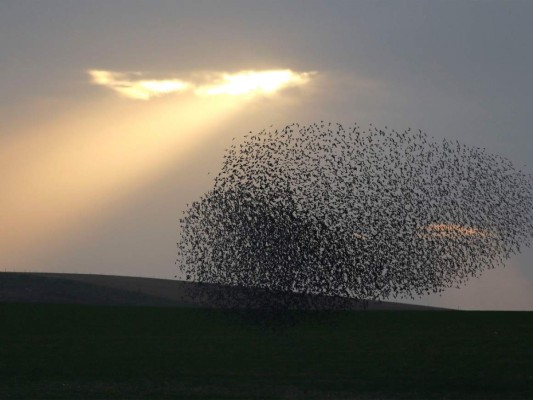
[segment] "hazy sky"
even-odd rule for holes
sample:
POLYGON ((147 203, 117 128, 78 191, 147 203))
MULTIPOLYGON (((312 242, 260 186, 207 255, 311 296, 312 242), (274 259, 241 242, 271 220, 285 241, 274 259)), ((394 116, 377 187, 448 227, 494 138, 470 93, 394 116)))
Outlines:
MULTIPOLYGON (((220 169, 223 152, 233 138, 267 127, 327 120, 335 122, 420 129, 437 138, 450 137, 504 156, 533 173, 533 134, 531 127, 533 80, 533 2, 401 1, 141 1, 129 0, 53 1, 0 0, 0 267, 9 270, 84 272, 173 278, 179 217, 184 208, 211 187, 213 175, 220 169)), ((533 309, 533 250, 527 249, 502 269, 490 271, 464 288, 451 290, 440 297, 419 298, 418 303, 477 309, 533 309)))

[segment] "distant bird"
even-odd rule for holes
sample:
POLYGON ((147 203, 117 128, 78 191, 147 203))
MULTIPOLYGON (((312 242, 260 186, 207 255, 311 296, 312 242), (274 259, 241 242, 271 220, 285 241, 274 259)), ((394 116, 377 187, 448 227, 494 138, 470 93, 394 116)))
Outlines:
MULTIPOLYGON (((515 169, 510 161, 497 155, 488 154, 483 148, 465 146, 457 141, 437 140, 422 132, 411 133, 411 128, 401 133, 394 130, 371 128, 363 131, 356 125, 347 129, 341 125, 321 122, 305 126, 294 124, 278 130, 263 130, 245 138, 239 148, 230 147, 226 152, 221 170, 215 178, 214 187, 189 207, 181 221, 177 263, 181 274, 189 280, 276 291, 348 297, 363 300, 418 296, 461 285, 484 270, 501 265, 524 244, 529 246, 533 232, 533 177, 515 169)), ((291 307, 288 297, 277 306, 291 307)))

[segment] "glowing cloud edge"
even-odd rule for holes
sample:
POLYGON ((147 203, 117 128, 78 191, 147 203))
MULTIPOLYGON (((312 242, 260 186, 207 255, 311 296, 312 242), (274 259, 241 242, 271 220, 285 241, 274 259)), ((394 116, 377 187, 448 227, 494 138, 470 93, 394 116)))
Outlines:
POLYGON ((296 72, 290 69, 266 70, 245 70, 233 73, 225 72, 211 73, 209 79, 201 81, 197 79, 190 81, 175 78, 153 79, 142 79, 143 74, 134 72, 120 72, 95 69, 87 70, 93 84, 107 87, 124 97, 137 100, 148 100, 152 98, 179 92, 190 92, 200 97, 225 95, 230 96, 242 96, 262 94, 267 95, 272 94, 289 87, 301 86, 307 84, 316 72, 312 71, 306 72, 296 72))

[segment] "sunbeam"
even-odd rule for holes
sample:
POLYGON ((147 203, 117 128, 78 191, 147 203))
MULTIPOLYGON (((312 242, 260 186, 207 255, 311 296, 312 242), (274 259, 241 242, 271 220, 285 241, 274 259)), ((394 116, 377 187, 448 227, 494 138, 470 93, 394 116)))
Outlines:
POLYGON ((4 141, 0 147, 0 156, 3 172, 3 191, 9 195, 0 197, 0 207, 2 211, 0 239, 4 245, 0 258, 0 265, 20 265, 22 260, 36 255, 68 237, 72 233, 86 225, 96 216, 115 206, 134 189, 144 184, 160 171, 177 159, 187 157, 189 151, 214 131, 214 125, 234 115, 246 103, 241 99, 212 98, 208 99, 190 98, 151 104, 141 103, 120 104, 110 108, 106 102, 90 111, 84 111, 49 124, 34 135, 29 134, 19 140, 4 141), (18 157, 7 157, 15 152, 18 157))

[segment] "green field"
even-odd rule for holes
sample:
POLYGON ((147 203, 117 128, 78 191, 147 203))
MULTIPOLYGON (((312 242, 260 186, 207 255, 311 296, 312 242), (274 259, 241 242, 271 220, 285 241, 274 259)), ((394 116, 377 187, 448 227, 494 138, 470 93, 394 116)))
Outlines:
POLYGON ((533 398, 533 312, 436 312, 432 311, 297 313, 292 323, 273 322, 273 328, 222 311, 176 308, 21 304, 4 304, 0 305, 0 399, 149 398, 209 398, 394 399, 398 398, 443 399, 493 399, 533 398))

